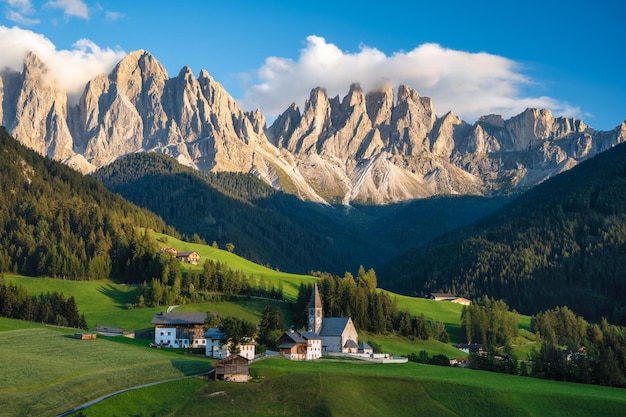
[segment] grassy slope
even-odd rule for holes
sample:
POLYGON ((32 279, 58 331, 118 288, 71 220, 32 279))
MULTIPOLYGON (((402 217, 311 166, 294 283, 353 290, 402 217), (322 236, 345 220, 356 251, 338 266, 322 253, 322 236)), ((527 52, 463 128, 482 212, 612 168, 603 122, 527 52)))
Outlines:
MULTIPOLYGON (((123 415, 157 412, 161 415, 183 416, 224 415, 271 416, 319 416, 323 415, 344 416, 379 416, 383 415, 404 416, 426 415, 441 416, 532 416, 539 415, 562 416, 621 416, 626 406, 626 397, 620 389, 548 381, 455 368, 447 368, 415 364, 385 365, 328 362, 298 363, 280 359, 271 359, 251 365, 251 373, 255 378, 249 384, 235 384, 222 382, 186 383, 180 397, 171 404, 160 400, 151 408, 139 406, 139 393, 124 394, 85 410, 86 416, 109 415, 113 411, 124 410, 123 415)), ((147 388, 141 398, 160 397, 159 393, 167 391, 162 387, 147 388)))
MULTIPOLYGON (((210 246, 185 242, 171 237, 167 235, 167 242, 158 241, 160 247, 173 247, 180 251, 196 251, 201 257, 199 265, 182 264, 184 270, 191 269, 202 270, 202 264, 206 258, 218 261, 223 262, 229 265, 231 269, 240 271, 247 275, 254 275, 258 280, 262 275, 267 283, 272 282, 277 286, 278 282, 282 282, 284 295, 287 300, 295 300, 297 296, 300 283, 303 282, 311 283, 316 279, 312 276, 286 273, 274 270, 254 263, 227 251, 214 248, 210 246)), ((166 236, 155 232, 152 232, 156 239, 160 239, 166 236)))
POLYGON ((3 406, 1 414, 5 416, 33 416, 56 415, 92 399, 123 388, 161 380, 165 380, 208 371, 211 367, 208 361, 185 357, 174 352, 120 344, 99 336, 97 340, 82 341, 73 338, 74 331, 42 326, 18 330, 6 330, 22 326, 22 322, 0 318, 0 344, 2 351, 0 358, 0 367, 3 371, 0 380, 0 402, 3 406))

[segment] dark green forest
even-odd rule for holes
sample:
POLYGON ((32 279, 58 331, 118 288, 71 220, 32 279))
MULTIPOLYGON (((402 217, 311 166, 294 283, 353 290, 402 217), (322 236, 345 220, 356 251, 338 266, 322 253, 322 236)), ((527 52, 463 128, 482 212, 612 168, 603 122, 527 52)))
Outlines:
POLYGON ((255 262, 290 272, 305 273, 312 270, 320 270, 340 274, 356 265, 366 262, 368 267, 376 268, 408 248, 425 244, 444 232, 470 223, 502 206, 510 198, 456 197, 427 199, 387 206, 330 206, 304 202, 294 196, 275 190, 251 174, 233 173, 203 173, 181 165, 174 159, 166 155, 151 153, 140 153, 125 156, 95 172, 93 176, 113 191, 119 193, 129 200, 158 214, 179 231, 188 236, 197 234, 207 242, 217 242, 223 249, 227 243, 234 243, 237 254, 255 262))
POLYGON ((11 272, 29 276, 47 276, 81 280, 114 277, 125 279, 136 270, 137 259, 134 249, 141 237, 136 227, 149 228, 177 236, 177 232, 157 216, 128 202, 118 195, 111 193, 100 183, 79 173, 64 165, 42 157, 12 139, 2 127, 0 133, 0 250, 0 272, 11 272))
POLYGON ((582 163, 578 166, 535 187, 495 213, 470 226, 437 239, 427 247, 417 248, 404 253, 378 271, 383 286, 397 292, 416 295, 437 291, 445 291, 473 299, 485 296, 504 300, 511 307, 522 313, 531 315, 543 310, 565 305, 589 320, 598 322, 605 316, 610 322, 624 325, 626 321, 626 187, 626 144, 618 146, 582 163))

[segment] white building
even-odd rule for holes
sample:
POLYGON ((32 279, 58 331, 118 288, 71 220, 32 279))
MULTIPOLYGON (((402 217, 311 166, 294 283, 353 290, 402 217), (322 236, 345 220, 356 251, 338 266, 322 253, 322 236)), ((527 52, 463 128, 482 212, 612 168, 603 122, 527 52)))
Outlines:
POLYGON ((222 343, 221 341, 225 334, 218 329, 220 328, 210 328, 205 332, 203 336, 206 341, 205 355, 209 357, 221 359, 231 356, 231 354, 236 353, 250 360, 254 359, 256 343, 252 340, 248 342, 237 345, 238 352, 229 352, 228 343, 222 343))
POLYGON ((195 348, 204 347, 206 342, 203 336, 203 328, 206 317, 206 313, 158 313, 150 323, 155 326, 154 331, 154 343, 161 347, 184 348, 193 347, 195 348))

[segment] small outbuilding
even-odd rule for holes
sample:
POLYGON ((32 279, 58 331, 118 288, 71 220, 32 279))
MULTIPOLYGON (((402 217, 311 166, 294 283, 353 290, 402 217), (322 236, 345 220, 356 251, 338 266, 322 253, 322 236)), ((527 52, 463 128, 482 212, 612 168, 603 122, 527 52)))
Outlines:
POLYGON ((246 357, 236 354, 216 362, 214 375, 216 380, 220 380, 234 382, 246 382, 250 379, 249 372, 249 361, 246 357))
POLYGON ((84 340, 94 340, 97 338, 97 334, 95 333, 75 333, 74 336, 75 339, 84 340))

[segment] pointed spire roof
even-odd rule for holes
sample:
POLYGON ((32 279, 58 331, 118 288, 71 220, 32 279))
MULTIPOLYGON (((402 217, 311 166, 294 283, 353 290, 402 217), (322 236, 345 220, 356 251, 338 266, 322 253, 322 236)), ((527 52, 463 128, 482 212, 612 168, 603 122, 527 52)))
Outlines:
POLYGON ((322 308, 322 303, 317 284, 315 281, 314 285, 314 289, 313 289, 309 303, 309 308, 322 308))

